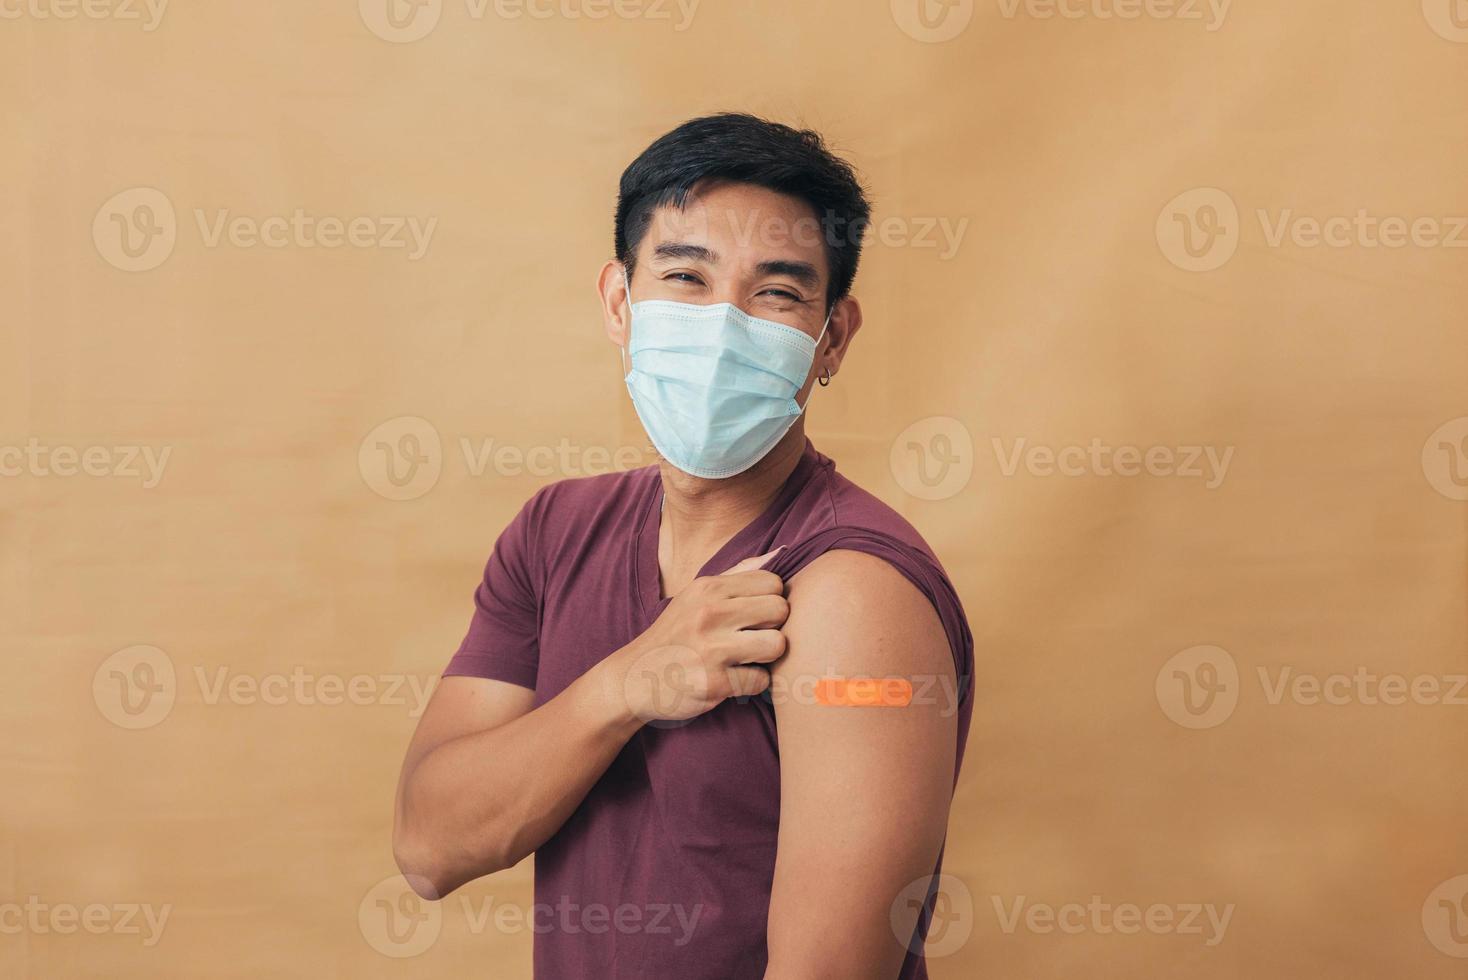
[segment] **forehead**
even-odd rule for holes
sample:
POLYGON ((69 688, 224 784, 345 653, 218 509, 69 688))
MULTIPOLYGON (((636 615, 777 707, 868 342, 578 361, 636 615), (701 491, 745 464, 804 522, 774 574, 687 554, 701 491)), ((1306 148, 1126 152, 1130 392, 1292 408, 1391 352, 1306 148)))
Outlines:
POLYGON ((794 197, 751 184, 721 183, 693 188, 682 209, 669 205, 656 209, 638 253, 648 259, 658 244, 675 242, 707 246, 725 261, 748 267, 772 260, 796 260, 812 264, 824 274, 828 274, 823 223, 809 204, 794 197))

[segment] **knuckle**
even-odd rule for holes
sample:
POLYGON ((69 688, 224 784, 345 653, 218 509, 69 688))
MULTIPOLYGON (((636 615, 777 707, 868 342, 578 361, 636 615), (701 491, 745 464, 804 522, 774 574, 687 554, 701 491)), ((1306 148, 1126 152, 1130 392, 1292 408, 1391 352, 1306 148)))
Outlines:
POLYGON ((734 645, 732 640, 722 638, 710 642, 705 646, 703 652, 707 661, 711 664, 722 663, 731 658, 734 645))
POLYGON ((707 632, 713 628, 718 618, 718 609, 713 603, 703 603, 697 606, 693 614, 693 626, 700 631, 707 632))
POLYGON ((717 701, 726 699, 734 692, 736 685, 730 671, 711 672, 708 683, 708 692, 710 700, 717 701))

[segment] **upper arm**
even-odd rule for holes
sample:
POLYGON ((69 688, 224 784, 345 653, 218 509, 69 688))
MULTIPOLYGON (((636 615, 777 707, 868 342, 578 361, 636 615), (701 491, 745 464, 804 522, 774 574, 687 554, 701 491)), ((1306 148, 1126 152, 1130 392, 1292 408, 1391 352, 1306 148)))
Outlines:
POLYGON ((953 788, 958 708, 933 692, 956 690, 953 654, 936 611, 926 597, 888 562, 865 554, 837 550, 821 556, 790 580, 787 655, 772 669, 781 769, 781 807, 777 858, 769 915, 770 978, 856 977, 891 978, 897 974, 919 913, 894 901, 914 881, 932 874, 942 846, 953 788), (915 694, 907 706, 844 707, 818 703, 814 695, 817 678, 906 678, 915 694))
POLYGON ((401 770, 405 781, 427 753, 453 739, 501 726, 532 709, 540 658, 540 623, 534 539, 537 494, 527 502, 496 540, 474 592, 474 608, 467 631, 436 686, 411 741, 401 770))
POLYGON ((453 739, 505 725, 533 708, 537 671, 540 661, 540 618, 537 591, 536 518, 542 493, 535 494, 497 537, 474 593, 474 609, 462 641, 446 666, 409 745, 402 769, 406 779, 424 756, 453 739))
POLYGON ((409 744, 403 768, 404 774, 408 774, 424 756, 440 745, 462 736, 498 727, 529 712, 534 704, 534 690, 513 683, 470 676, 445 676, 439 680, 409 744))
POLYGON ((536 495, 522 508, 499 535, 473 593, 473 609, 466 634, 444 670, 408 747, 399 783, 398 816, 402 817, 403 787, 421 760, 437 747, 462 736, 498 727, 528 712, 533 705, 538 665, 538 604, 535 517, 541 494, 536 495))

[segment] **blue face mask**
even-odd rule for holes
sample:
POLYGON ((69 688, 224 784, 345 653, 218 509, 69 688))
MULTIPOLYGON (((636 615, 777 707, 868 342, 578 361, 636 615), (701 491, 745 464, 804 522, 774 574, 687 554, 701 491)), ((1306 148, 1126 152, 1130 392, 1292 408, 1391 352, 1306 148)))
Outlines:
POLYGON ((796 328, 749 315, 730 303, 702 306, 670 301, 655 300, 631 303, 630 371, 624 377, 638 416, 658 452, 676 468, 699 478, 718 479, 734 476, 756 464, 781 440, 804 410, 794 398, 806 380, 831 315, 815 341, 796 328))

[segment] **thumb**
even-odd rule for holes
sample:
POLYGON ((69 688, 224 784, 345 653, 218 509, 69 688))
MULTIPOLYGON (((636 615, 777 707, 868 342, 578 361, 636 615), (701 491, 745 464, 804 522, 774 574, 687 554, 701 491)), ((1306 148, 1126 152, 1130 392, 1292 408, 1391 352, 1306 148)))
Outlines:
POLYGON ((761 569, 767 562, 784 550, 785 546, 781 546, 763 555, 744 559, 721 574, 728 575, 761 569))

